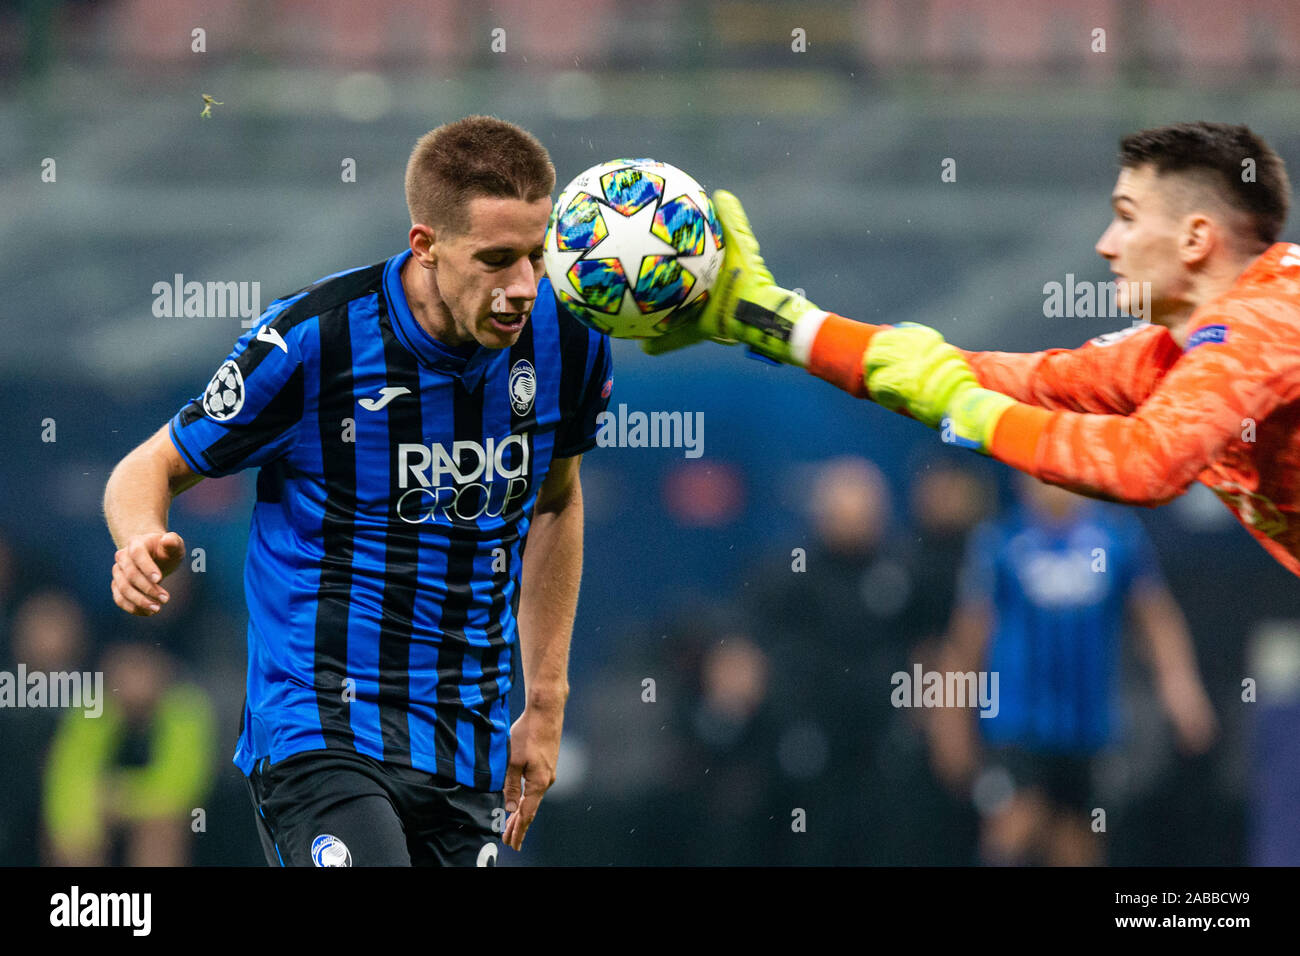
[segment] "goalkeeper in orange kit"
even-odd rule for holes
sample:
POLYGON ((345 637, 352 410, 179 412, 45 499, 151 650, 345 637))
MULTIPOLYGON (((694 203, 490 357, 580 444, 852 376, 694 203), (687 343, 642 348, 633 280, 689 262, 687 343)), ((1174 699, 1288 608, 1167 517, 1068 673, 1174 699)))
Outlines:
POLYGON ((1300 576, 1300 245, 1276 242, 1289 210, 1290 188, 1284 164, 1270 147, 1244 126, 1192 122, 1142 131, 1121 140, 1120 171, 1111 199, 1115 217, 1096 245, 1119 280, 1117 303, 1129 311, 1132 287, 1147 283, 1151 323, 1093 339, 1082 347, 1033 353, 967 352, 945 342, 939 333, 922 325, 875 326, 828 313, 773 283, 738 200, 722 191, 714 200, 727 237, 726 259, 711 303, 695 324, 644 344, 653 355, 705 338, 742 343, 770 358, 800 367, 844 389, 941 429, 944 439, 979 450, 1051 484, 1102 499, 1153 507, 1173 499, 1197 480, 1211 488, 1271 555, 1300 576))

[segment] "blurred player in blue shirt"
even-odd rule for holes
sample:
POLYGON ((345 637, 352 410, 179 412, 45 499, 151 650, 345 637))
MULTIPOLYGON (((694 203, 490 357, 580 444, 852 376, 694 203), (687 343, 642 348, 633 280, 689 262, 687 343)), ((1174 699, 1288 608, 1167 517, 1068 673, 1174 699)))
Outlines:
POLYGON ((932 739, 936 764, 947 780, 969 782, 979 769, 977 734, 987 749, 983 799, 982 854, 987 862, 1093 865, 1103 860, 1101 837, 1091 831, 1093 758, 1117 739, 1119 645, 1130 612, 1144 640, 1160 701, 1171 721, 1181 750, 1196 754, 1208 748, 1218 728, 1201 681, 1185 622, 1161 577, 1154 553, 1139 521, 1124 512, 1027 477, 1020 480, 1021 508, 979 527, 971 538, 945 657, 945 668, 998 673, 997 713, 972 720, 966 710, 949 709, 938 716, 932 739))

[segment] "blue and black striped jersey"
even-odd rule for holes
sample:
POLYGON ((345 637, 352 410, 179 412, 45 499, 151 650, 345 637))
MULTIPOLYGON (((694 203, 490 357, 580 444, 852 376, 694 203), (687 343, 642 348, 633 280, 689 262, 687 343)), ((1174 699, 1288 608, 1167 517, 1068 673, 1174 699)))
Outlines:
POLYGON ((1119 660, 1126 610, 1134 593, 1162 583, 1154 552, 1139 521, 1117 507, 1087 502, 1069 519, 1054 526, 1021 507, 999 520, 981 525, 971 536, 961 584, 964 600, 987 603, 995 613, 985 669, 999 675, 998 713, 977 721, 985 739, 995 745, 1011 744, 1029 750, 1080 755, 1091 754, 1111 743, 1117 728, 1119 660))
POLYGON ((193 470, 210 478, 260 467, 244 577, 249 611, 247 695, 235 762, 246 775, 262 757, 274 763, 301 751, 342 748, 451 778, 474 788, 499 790, 504 784, 509 734, 508 694, 514 665, 523 549, 536 496, 554 458, 580 454, 595 444, 596 417, 607 406, 612 384, 609 340, 557 309, 549 281, 543 280, 529 320, 513 347, 450 349, 429 336, 411 315, 399 275, 410 250, 378 264, 330 276, 270 305, 256 326, 243 335, 203 393, 182 408, 169 425, 172 441, 193 470))

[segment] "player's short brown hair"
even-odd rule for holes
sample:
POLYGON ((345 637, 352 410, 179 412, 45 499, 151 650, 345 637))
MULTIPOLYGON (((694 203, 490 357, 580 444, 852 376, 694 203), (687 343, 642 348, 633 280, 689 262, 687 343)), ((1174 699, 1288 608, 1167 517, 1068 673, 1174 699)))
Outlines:
POLYGON ((1253 239, 1270 244, 1277 241, 1288 214, 1290 202, 1290 185, 1284 162, 1271 147, 1247 127, 1197 121, 1142 130, 1120 140, 1120 165, 1126 169, 1151 164, 1158 175, 1172 172, 1189 174, 1203 182, 1231 207, 1247 215, 1254 229, 1253 239), (1245 174, 1250 165, 1245 160, 1253 160, 1253 177, 1245 174))
POLYGON ((412 224, 423 224, 458 236, 469 230, 468 201, 478 196, 522 199, 530 203, 550 196, 555 186, 555 171, 546 148, 531 134, 512 123, 488 116, 474 115, 440 126, 421 137, 409 157, 405 178, 405 193, 412 224))

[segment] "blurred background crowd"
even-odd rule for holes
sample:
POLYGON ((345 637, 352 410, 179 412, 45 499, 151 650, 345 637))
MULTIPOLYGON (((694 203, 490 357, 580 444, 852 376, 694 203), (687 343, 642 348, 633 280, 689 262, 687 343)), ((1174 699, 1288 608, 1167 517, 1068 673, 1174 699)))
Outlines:
MULTIPOLYGON (((408 151, 422 132, 466 113, 493 113, 526 126, 551 150, 560 181, 615 155, 653 155, 742 197, 776 278, 823 306, 870 321, 926 321, 962 347, 1027 351, 1076 344, 1129 323, 1125 316, 1044 317, 1044 283, 1108 278, 1091 247, 1106 225, 1118 136, 1139 127, 1194 118, 1248 123, 1294 163, 1300 155, 1300 12, 1284 2, 949 2, 495 2, 0 2, 0 273, 6 346, 0 350, 0 671, 102 670, 107 701, 101 719, 51 708, 0 708, 0 863, 263 864, 245 786, 230 761, 243 699, 245 644, 242 567, 255 475, 202 482, 175 502, 171 519, 193 555, 167 583, 173 599, 156 619, 127 618, 107 591, 113 548, 98 507, 111 466, 202 389, 242 330, 238 316, 156 317, 155 282, 260 282, 263 304, 320 276, 399 252, 408 226, 400 182, 408 151), (943 160, 955 159, 956 182, 941 181, 943 160)), ((901 419, 788 369, 773 369, 716 346, 652 360, 618 341, 612 407, 703 413, 703 456, 668 448, 594 448, 582 464, 588 539, 560 776, 514 864, 1300 864, 1300 589, 1201 487, 1156 512, 1129 510, 1046 491, 901 419), (1001 711, 895 706, 896 674, 997 669, 1001 711)))

